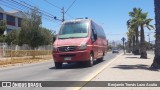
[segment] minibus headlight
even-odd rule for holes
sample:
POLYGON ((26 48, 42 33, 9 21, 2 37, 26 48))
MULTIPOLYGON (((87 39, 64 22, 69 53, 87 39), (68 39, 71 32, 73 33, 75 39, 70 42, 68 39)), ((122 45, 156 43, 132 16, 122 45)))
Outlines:
POLYGON ((54 46, 52 48, 53 51, 58 51, 58 48, 54 46))
POLYGON ((81 50, 83 50, 87 48, 87 44, 80 44, 82 45, 78 48, 81 50))

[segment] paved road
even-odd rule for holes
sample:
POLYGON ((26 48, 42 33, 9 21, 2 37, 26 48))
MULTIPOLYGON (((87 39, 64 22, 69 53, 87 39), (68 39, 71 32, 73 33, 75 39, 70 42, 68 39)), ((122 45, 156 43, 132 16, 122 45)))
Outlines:
POLYGON ((78 64, 75 63, 71 64, 65 64, 62 69, 55 69, 53 61, 51 61, 43 63, 37 64, 26 66, 14 68, 8 69, 0 70, 0 81, 32 81, 74 81, 85 80, 83 79, 89 75, 89 74, 94 72, 95 70, 99 68, 105 64, 106 64, 111 60, 119 54, 116 54, 108 53, 105 57, 103 62, 99 63, 94 63, 96 64, 92 67, 83 67, 78 64))

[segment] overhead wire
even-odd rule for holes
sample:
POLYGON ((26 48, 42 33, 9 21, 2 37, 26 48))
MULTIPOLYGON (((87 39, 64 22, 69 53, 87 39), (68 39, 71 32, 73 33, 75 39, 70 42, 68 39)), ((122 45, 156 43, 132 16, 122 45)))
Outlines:
MULTIPOLYGON (((25 12, 32 10, 36 9, 35 8, 35 6, 29 4, 24 1, 19 0, 21 1, 11 0, 0 0, 2 3, 3 1, 2 5, 6 7, 20 11, 24 12, 23 13, 28 14, 26 13, 25 12)), ((43 18, 49 21, 57 21, 55 20, 54 19, 55 15, 49 13, 38 8, 38 12, 42 14, 43 16, 41 17, 45 17, 43 18)), ((57 9, 61 9, 61 8, 51 3, 47 0, 43 0, 49 3, 53 6, 57 8, 57 9)), ((69 12, 68 11, 73 5, 76 1, 77 0, 74 0, 72 4, 70 5, 65 13, 69 12)), ((67 16, 69 16, 70 18, 74 18, 72 16, 67 14, 67 16)))
MULTIPOLYGON (((44 13, 53 17, 55 16, 47 12, 40 9, 37 9, 42 13, 44 13)), ((28 6, 32 8, 35 8, 35 6, 33 6, 23 1, 20 1, 23 3, 28 6)))
MULTIPOLYGON (((52 16, 53 17, 49 19, 48 17, 43 17, 46 19, 53 22, 53 23, 58 22, 57 20, 53 20, 55 16, 50 13, 47 12, 38 8, 38 10, 42 12, 52 16)), ((30 7, 35 8, 33 7, 38 6, 36 4, 32 2, 32 4, 35 4, 33 5, 32 5, 28 3, 27 3, 24 1, 21 0, 19 1, 30 7)), ((29 2, 30 2, 30 1, 29 0, 29 2)))
MULTIPOLYGON (((35 10, 32 8, 35 6, 29 5, 27 6, 23 4, 18 2, 14 2, 14 0, 0 0, 1 4, 2 5, 9 8, 23 12, 25 14, 30 15, 27 13, 23 11, 31 10, 35 10)), ((44 19, 51 22, 55 23, 57 24, 53 24, 57 26, 55 27, 59 26, 59 22, 56 20, 54 20, 54 16, 42 10, 38 9, 39 11, 39 12, 43 13, 43 17, 42 15, 43 19, 44 19)))
POLYGON ((6 5, 4 6, 6 6, 13 9, 21 11, 25 11, 26 9, 23 8, 19 6, 19 8, 17 5, 10 3, 6 2, 6 0, 1 0, 2 3, 6 5))
MULTIPOLYGON (((24 2, 24 3, 21 2, 21 3, 14 0, 7 0, 8 2, 5 2, 7 5, 4 5, 9 7, 12 8, 13 7, 16 8, 16 9, 21 11, 23 10, 23 11, 26 11, 26 9, 28 9, 28 10, 34 10, 34 6, 30 5, 24 2), (23 9, 18 8, 17 6, 21 6, 22 7, 23 6, 23 9), (9 3, 14 3, 14 5, 9 3), (8 4, 11 6, 8 6, 8 4), (24 8, 27 8, 24 10, 24 8), (15 6, 16 5, 16 6, 15 6)), ((38 9, 38 12, 39 12, 44 15, 43 16, 47 17, 47 18, 51 18, 52 20, 54 20, 54 15, 50 14, 48 12, 45 12, 45 11, 38 9)), ((0 1, 4 2, 3 0, 0 1)), ((5 0, 6 1, 6 0, 5 0)))
POLYGON ((53 6, 56 7, 56 8, 61 10, 61 8, 60 7, 53 4, 47 0, 44 0, 44 1, 53 6))
MULTIPOLYGON (((67 12, 73 5, 76 1, 77 0, 74 0, 72 4, 68 7, 67 11, 64 12, 68 17, 73 19, 74 17, 68 14, 67 12)), ((52 6, 57 8, 57 9, 61 10, 63 9, 58 6, 52 3, 47 0, 42 0, 44 1, 52 6)))
POLYGON ((7 4, 7 5, 3 3, 0 4, 2 5, 9 8, 17 10, 19 10, 15 8, 10 6, 7 4))
POLYGON ((73 5, 76 1, 76 0, 73 1, 73 2, 68 8, 65 12, 66 14, 69 10, 73 5))

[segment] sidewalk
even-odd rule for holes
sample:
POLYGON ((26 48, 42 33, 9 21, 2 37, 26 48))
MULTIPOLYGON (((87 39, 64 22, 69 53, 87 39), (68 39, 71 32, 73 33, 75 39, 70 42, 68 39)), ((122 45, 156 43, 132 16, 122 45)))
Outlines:
MULTIPOLYGON (((130 54, 125 54, 127 55, 122 55, 117 58, 119 59, 117 59, 103 70, 103 71, 94 78, 93 77, 92 81, 160 81, 160 71, 153 71, 149 69, 149 68, 153 61, 154 55, 150 54, 148 54, 148 59, 142 59, 138 58, 140 57, 139 55, 137 56, 130 54)), ((160 87, 84 87, 80 89, 83 90, 159 90, 160 88, 160 87)))

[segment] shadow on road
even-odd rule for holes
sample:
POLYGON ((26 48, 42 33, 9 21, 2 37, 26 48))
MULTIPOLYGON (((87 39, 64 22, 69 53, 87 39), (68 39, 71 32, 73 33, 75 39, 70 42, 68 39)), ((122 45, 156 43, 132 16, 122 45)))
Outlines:
POLYGON ((125 57, 128 58, 140 58, 138 57, 125 57))
MULTIPOLYGON (((126 57, 124 58, 136 59, 137 58, 138 59, 142 59, 142 58, 134 56, 130 57, 126 57)), ((146 58, 148 59, 143 59, 146 60, 151 58, 146 58)))
POLYGON ((126 53, 123 55, 128 55, 129 56, 134 54, 131 53, 126 53))
MULTIPOLYGON (((77 69, 88 68, 90 68, 86 66, 84 62, 81 62, 77 63, 69 63, 71 64, 64 63, 61 69, 77 69)), ((95 61, 93 67, 98 64, 104 61, 103 59, 103 61, 99 62, 101 61, 95 61)), ((48 68, 51 69, 57 69, 54 67, 50 67, 52 68, 48 68)))
POLYGON ((160 71, 156 69, 151 69, 150 66, 141 64, 136 64, 138 65, 118 65, 114 67, 111 68, 116 68, 125 70, 129 70, 138 69, 145 70, 156 71, 160 71))

